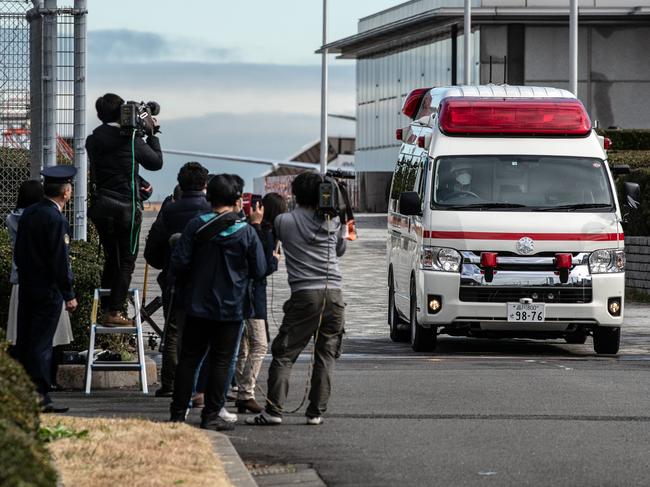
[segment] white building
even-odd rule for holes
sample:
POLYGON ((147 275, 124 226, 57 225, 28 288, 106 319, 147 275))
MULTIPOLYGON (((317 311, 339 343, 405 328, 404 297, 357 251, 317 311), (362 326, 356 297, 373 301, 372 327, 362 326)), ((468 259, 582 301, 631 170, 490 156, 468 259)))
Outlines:
MULTIPOLYGON (((463 0, 413 0, 359 20, 358 34, 327 45, 329 52, 339 54, 341 58, 357 60, 357 142, 355 162, 361 187, 361 207, 369 211, 385 211, 387 193, 399 143, 395 139, 395 129, 406 126, 409 122, 400 112, 402 101, 409 91, 416 88, 459 84, 463 82, 463 0)), ((579 47, 579 96, 592 117, 604 127, 650 128, 650 0, 579 0, 580 14, 579 47)), ((568 89, 569 65, 568 0, 472 0, 472 82, 553 86, 568 89)))

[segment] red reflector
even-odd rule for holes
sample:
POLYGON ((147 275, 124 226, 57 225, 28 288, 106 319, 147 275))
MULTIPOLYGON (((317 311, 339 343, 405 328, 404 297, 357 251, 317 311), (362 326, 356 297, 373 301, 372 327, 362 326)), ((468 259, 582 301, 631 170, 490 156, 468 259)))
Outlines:
POLYGON ((402 113, 411 119, 414 119, 417 114, 419 110, 422 99, 425 95, 431 88, 420 88, 412 91, 408 94, 403 104, 402 109, 402 113))
POLYGON ((401 129, 396 129, 396 140, 402 141, 403 139, 403 129, 399 128, 401 129))
POLYGON ((497 258, 498 254, 493 252, 481 252, 481 267, 486 268, 497 268, 497 258))
POLYGON ((612 146, 613 145, 611 139, 606 137, 604 139, 604 150, 609 150, 612 146))
POLYGON ((417 143, 418 147, 423 148, 425 148, 426 140, 424 136, 419 136, 417 139, 417 143))
POLYGON ((570 269, 572 265, 572 254, 564 253, 555 254, 555 262, 556 268, 560 270, 565 269, 570 269))
POLYGON ((564 98, 532 99, 510 98, 486 98, 470 97, 464 98, 453 97, 444 99, 441 103, 439 121, 441 130, 448 134, 502 134, 525 135, 564 135, 583 136, 588 135, 591 129, 591 122, 582 103, 578 99, 564 98))

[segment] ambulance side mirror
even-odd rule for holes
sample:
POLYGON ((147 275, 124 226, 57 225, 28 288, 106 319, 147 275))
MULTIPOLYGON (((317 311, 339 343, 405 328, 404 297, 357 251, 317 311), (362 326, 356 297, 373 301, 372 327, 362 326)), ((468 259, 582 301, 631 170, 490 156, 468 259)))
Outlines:
POLYGON ((416 192, 401 192, 399 198, 399 213, 403 215, 410 216, 417 216, 421 215, 421 204, 419 194, 416 192))
POLYGON ((624 182, 624 190, 626 197, 625 203, 631 210, 635 210, 639 208, 640 204, 640 188, 639 184, 631 182, 624 182))

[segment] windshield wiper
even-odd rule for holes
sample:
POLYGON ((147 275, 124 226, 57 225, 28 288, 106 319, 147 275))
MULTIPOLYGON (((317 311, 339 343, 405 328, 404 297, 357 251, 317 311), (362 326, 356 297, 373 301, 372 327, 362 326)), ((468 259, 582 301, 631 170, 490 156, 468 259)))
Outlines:
POLYGON ((488 209, 511 208, 524 208, 528 206, 523 204, 509 203, 473 203, 475 204, 464 205, 444 206, 445 209, 456 209, 460 210, 469 209, 488 209))
POLYGON ((600 203, 584 203, 582 204, 574 204, 562 205, 550 207, 542 207, 537 209, 537 211, 545 211, 549 212, 554 211, 560 211, 564 210, 569 211, 573 211, 581 209, 606 208, 612 208, 612 204, 600 203))

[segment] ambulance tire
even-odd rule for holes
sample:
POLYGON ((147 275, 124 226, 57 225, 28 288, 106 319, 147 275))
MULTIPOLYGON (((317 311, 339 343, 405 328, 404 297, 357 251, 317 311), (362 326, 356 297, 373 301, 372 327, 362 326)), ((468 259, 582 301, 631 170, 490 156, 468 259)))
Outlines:
POLYGON ((437 343, 437 330, 435 327, 425 328, 418 323, 417 316, 417 296, 414 281, 411 285, 410 312, 411 344, 412 349, 416 352, 432 352, 435 350, 437 343))
POLYGON ((410 333, 407 322, 400 317, 395 304, 395 297, 394 285, 391 278, 389 287, 388 306, 388 321, 391 341, 398 343, 409 342, 410 333))
POLYGON ((596 326, 593 331, 593 335, 594 349, 597 354, 614 354, 618 353, 620 342, 620 327, 604 327, 596 326))

